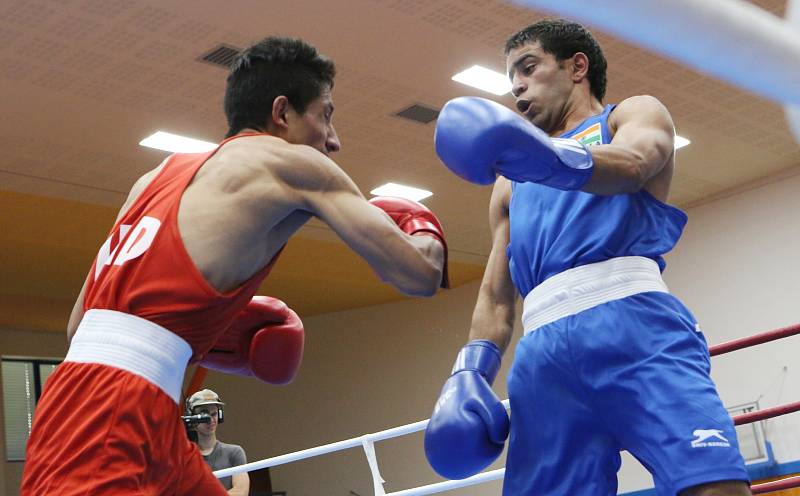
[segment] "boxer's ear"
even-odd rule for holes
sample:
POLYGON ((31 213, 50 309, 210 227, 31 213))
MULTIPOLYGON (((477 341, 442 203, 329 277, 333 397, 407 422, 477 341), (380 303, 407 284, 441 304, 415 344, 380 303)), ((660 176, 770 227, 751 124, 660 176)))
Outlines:
POLYGON ((588 74, 589 64, 589 60, 586 54, 582 52, 576 52, 572 57, 572 78, 574 82, 579 82, 586 78, 588 74))
POLYGON ((285 95, 280 95, 274 99, 272 107, 271 120, 273 125, 284 130, 288 129, 288 124, 287 115, 291 107, 288 99, 285 95))

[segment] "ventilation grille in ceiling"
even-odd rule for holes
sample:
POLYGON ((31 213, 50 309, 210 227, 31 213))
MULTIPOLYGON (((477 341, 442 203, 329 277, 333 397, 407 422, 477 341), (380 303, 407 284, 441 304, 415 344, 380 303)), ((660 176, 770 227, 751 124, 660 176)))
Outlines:
POLYGON ((199 60, 228 69, 236 56, 240 53, 241 49, 230 45, 220 44, 220 45, 212 49, 203 55, 199 60))
POLYGON ((420 123, 427 124, 437 119, 439 111, 433 108, 417 104, 415 104, 396 113, 396 116, 420 123))

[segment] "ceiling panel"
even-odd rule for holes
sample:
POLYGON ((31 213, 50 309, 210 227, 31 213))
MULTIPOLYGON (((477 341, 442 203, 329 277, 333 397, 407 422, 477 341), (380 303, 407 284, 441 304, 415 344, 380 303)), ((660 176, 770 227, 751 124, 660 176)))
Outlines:
MULTIPOLYGON (((448 235, 459 282, 479 277, 490 247, 486 211, 490 189, 461 182, 440 165, 432 148, 433 126, 396 118, 395 113, 415 103, 438 108, 455 95, 486 95, 449 80, 451 75, 475 63, 503 70, 502 44, 511 33, 541 15, 503 2, 472 0, 354 0, 345 2, 241 0, 233 4, 208 0, 131 1, 127 0, 30 0, 0 3, 0 94, 4 95, 0 125, 0 202, 7 245, 0 269, 8 301, 26 295, 62 302, 74 297, 96 249, 132 183, 166 156, 136 144, 158 128, 216 142, 226 131, 222 105, 226 71, 198 59, 221 43, 240 48, 271 34, 304 37, 336 61, 338 70, 334 96, 337 108, 335 122, 344 147, 335 158, 365 192, 389 180, 435 191, 426 203, 440 215, 448 235)), ((693 141, 678 153, 672 201, 685 208, 767 181, 800 173, 800 152, 778 106, 654 54, 597 32, 609 61, 609 103, 637 94, 653 94, 671 110, 678 133, 693 141)), ((385 286, 319 222, 312 222, 289 249, 265 288, 302 303, 305 312, 322 312, 387 301, 400 296, 385 286), (311 266, 301 261, 319 252, 336 254, 335 267, 311 266), (334 281, 348 286, 333 299, 322 288, 334 281)), ((754 3, 783 16, 785 0, 760 0, 754 3)), ((492 98, 511 105, 509 96, 492 98)))

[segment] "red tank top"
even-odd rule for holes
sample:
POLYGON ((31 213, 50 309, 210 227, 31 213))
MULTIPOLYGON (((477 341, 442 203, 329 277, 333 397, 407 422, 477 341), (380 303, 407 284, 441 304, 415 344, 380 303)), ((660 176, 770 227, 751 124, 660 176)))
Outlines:
MULTIPOLYGON (((270 270, 277 256, 238 288, 226 293, 220 293, 208 283, 193 262, 186 250, 179 232, 177 220, 179 205, 183 193, 200 167, 216 152, 218 148, 208 153, 174 154, 126 212, 115 224, 108 238, 101 248, 88 275, 83 309, 107 309, 128 313, 148 320, 173 332, 188 342, 192 348, 195 359, 205 354, 239 311, 248 303, 270 270)), ((220 146, 230 140, 244 135, 239 135, 222 142, 220 146)))

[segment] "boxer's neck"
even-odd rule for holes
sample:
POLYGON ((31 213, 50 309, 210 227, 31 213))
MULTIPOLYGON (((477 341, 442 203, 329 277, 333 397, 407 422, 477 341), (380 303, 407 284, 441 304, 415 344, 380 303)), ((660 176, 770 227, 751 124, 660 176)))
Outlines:
POLYGON ((548 133, 551 136, 558 136, 574 128, 590 117, 602 113, 604 108, 603 104, 591 95, 587 87, 581 87, 577 85, 575 89, 571 95, 563 111, 563 115, 557 127, 548 133))

